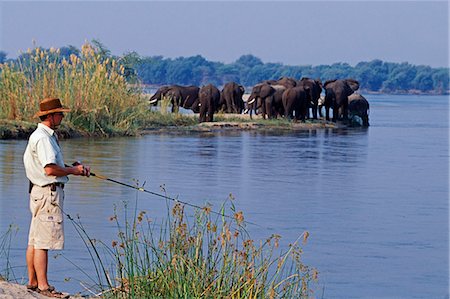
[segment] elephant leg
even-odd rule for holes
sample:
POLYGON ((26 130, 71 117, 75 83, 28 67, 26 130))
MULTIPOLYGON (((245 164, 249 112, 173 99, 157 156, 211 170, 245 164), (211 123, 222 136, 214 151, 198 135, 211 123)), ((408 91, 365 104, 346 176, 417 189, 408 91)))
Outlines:
POLYGON ((336 104, 334 105, 333 106, 333 114, 332 121, 335 122, 338 120, 339 116, 339 108, 336 104))
POLYGON ((313 119, 316 119, 317 121, 318 117, 318 112, 317 114, 318 110, 317 105, 314 105, 312 108, 313 119))
POLYGON ((367 112, 365 115, 364 113, 362 120, 363 118, 363 125, 367 127, 369 126, 369 122, 367 112))
POLYGON ((213 120, 214 108, 212 104, 210 104, 208 108, 208 114, 207 121, 212 122, 213 120))
POLYGON ((346 105, 345 104, 342 108, 343 120, 346 121, 348 120, 348 110, 346 105))
POLYGON ((226 100, 227 109, 227 113, 231 113, 233 112, 233 108, 232 99, 231 100, 228 96, 226 100))
POLYGON ((172 113, 177 113, 179 112, 179 108, 181 99, 177 97, 172 100, 172 113))
POLYGON ((199 122, 202 123, 200 122, 205 122, 206 120, 206 108, 204 104, 205 103, 201 103, 199 114, 199 122))
POLYGON ((266 112, 267 114, 267 118, 270 119, 273 117, 271 104, 270 100, 266 100, 265 107, 266 112))
POLYGON ((266 99, 262 99, 261 102, 261 112, 263 119, 266 119, 266 104, 265 106, 266 99))

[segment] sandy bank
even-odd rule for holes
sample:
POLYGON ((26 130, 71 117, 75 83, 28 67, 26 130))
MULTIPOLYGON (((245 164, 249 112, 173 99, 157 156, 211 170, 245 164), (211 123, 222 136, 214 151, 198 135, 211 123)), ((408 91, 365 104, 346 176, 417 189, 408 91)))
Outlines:
MULTIPOLYGON (((5 281, 0 280, 0 299, 36 299, 34 298, 43 299, 47 299, 50 298, 39 294, 35 292, 29 291, 27 290, 26 286, 5 281)), ((86 298, 78 295, 71 295, 70 298, 79 299, 84 298, 86 298)), ((65 290, 60 290, 63 291, 65 290)))

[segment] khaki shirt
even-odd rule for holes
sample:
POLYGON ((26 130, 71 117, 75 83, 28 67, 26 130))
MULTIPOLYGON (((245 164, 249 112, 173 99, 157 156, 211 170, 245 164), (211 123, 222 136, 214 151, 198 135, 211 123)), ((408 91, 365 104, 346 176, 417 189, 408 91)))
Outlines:
POLYGON ((64 167, 63 155, 59 146, 55 131, 43 124, 39 123, 37 128, 31 135, 23 157, 24 164, 27 178, 35 185, 44 186, 56 182, 65 183, 69 180, 67 176, 58 177, 54 176, 47 176, 44 169, 49 164, 56 164, 62 167, 64 167))

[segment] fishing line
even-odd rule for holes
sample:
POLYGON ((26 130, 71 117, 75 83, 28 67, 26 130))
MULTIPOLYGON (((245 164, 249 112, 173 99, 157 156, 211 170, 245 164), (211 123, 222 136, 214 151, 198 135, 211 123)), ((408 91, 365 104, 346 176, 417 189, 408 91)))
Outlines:
MULTIPOLYGON (((90 175, 102 180, 110 181, 111 182, 127 187, 146 193, 150 194, 169 200, 188 206, 201 210, 205 210, 205 208, 185 201, 180 200, 176 198, 170 197, 166 195, 151 191, 147 190, 142 187, 135 186, 112 179, 105 176, 99 175, 91 172, 90 175)), ((227 218, 234 220, 238 220, 236 219, 238 218, 227 215, 226 214, 214 211, 212 209, 208 211, 208 212, 227 218)), ((252 224, 253 225, 257 226, 261 226, 257 224, 249 221, 243 220, 242 219, 242 223, 252 224)))

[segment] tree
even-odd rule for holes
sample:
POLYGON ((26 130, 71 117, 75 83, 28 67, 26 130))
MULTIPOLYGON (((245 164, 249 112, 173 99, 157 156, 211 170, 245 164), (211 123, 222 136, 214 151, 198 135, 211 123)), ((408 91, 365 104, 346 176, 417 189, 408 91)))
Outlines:
POLYGON ((69 46, 64 46, 60 48, 60 55, 67 60, 69 59, 70 55, 75 54, 73 55, 80 56, 80 50, 74 46, 72 45, 67 45, 69 46))
POLYGON ((416 75, 411 84, 413 88, 424 92, 433 90, 433 80, 432 75, 433 73, 431 67, 427 66, 420 66, 416 67, 416 75))
POLYGON ((245 67, 252 68, 259 65, 263 65, 263 62, 258 58, 250 54, 246 54, 248 55, 243 55, 235 62, 237 65, 241 65, 245 67))
POLYGON ((3 51, 0 51, 0 64, 4 63, 6 61, 7 53, 3 51))
POLYGON ((355 77, 360 83, 361 89, 366 89, 372 91, 379 91, 381 88, 388 75, 388 67, 380 60, 373 60, 369 62, 362 62, 358 63, 355 67, 355 77))
POLYGON ((170 59, 165 59, 161 56, 156 56, 152 57, 148 57, 140 59, 140 60, 135 67, 138 77, 146 84, 157 84, 161 85, 168 84, 167 73, 168 64, 170 63, 170 59))

